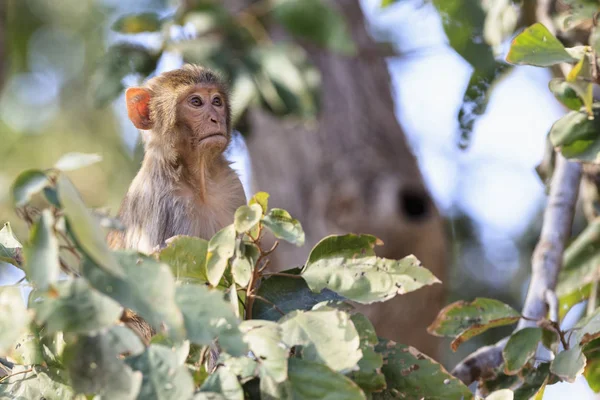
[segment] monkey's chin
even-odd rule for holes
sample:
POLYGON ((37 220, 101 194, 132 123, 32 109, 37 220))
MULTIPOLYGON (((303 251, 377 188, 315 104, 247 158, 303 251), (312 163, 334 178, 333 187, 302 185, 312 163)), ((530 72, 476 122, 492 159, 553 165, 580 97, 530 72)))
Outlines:
POLYGON ((198 145, 201 150, 223 151, 227 145, 228 141, 224 135, 220 134, 211 135, 203 138, 198 142, 198 145))

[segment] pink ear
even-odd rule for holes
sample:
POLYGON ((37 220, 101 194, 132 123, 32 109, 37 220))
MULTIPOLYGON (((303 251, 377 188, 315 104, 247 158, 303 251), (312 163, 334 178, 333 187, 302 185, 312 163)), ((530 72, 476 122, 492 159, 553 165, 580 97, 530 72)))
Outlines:
POLYGON ((132 87, 125 90, 128 115, 130 119, 136 128, 144 130, 152 129, 153 123, 150 119, 150 113, 149 104, 151 96, 150 91, 144 88, 136 87, 132 87))

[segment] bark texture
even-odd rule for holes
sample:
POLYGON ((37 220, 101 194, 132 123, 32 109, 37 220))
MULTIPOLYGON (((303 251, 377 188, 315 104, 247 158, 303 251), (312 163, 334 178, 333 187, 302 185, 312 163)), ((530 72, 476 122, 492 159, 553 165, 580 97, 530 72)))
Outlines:
MULTIPOLYGON (((248 145, 252 161, 253 191, 263 190, 271 193, 270 206, 284 208, 301 221, 306 233, 306 245, 302 248, 281 244, 273 260, 276 270, 304 264, 311 246, 326 235, 352 232, 374 234, 386 244, 376 250, 381 257, 398 258, 414 253, 440 280, 445 280, 446 249, 443 224, 423 182, 421 174, 396 117, 391 92, 391 84, 385 60, 374 51, 375 44, 367 31, 362 11, 357 0, 337 0, 332 2, 346 18, 354 40, 361 51, 356 58, 343 57, 308 44, 303 45, 322 75, 320 116, 315 127, 274 118, 261 111, 252 111, 249 118, 251 131, 248 145)), ((431 323, 443 305, 443 285, 435 285, 384 303, 358 307, 373 321, 379 336, 412 345, 430 356, 437 356, 438 340, 426 333, 426 326, 431 323)), ((239 10, 242 0, 226 1, 233 11, 239 10)))

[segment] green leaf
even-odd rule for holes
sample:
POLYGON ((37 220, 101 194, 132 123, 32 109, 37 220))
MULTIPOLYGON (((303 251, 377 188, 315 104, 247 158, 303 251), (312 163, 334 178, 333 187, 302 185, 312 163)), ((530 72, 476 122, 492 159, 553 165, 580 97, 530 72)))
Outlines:
POLYGON ((485 298, 477 298, 471 302, 460 301, 450 304, 440 311, 436 319, 427 329, 429 333, 436 336, 455 337, 451 344, 452 351, 455 351, 463 342, 492 328, 500 326, 513 324, 520 319, 520 314, 509 306, 497 300, 485 298))
POLYGON ((234 218, 234 222, 235 230, 240 233, 247 232, 253 229, 260 221, 262 213, 262 207, 258 204, 253 204, 249 206, 245 205, 240 207, 236 210, 234 218))
POLYGON ((161 23, 159 16, 155 13, 142 13, 138 14, 131 14, 122 16, 114 22, 111 28, 114 31, 126 34, 133 34, 145 32, 155 32, 161 29, 161 23))
POLYGON ((98 154, 88 153, 72 152, 64 155, 58 160, 54 166, 57 169, 63 171, 70 171, 80 169, 99 162, 102 160, 102 156, 98 154))
POLYGON ((600 308, 597 308, 592 314, 585 318, 581 320, 576 324, 574 332, 578 344, 584 345, 600 337, 600 308))
POLYGON ((14 265, 20 265, 22 257, 22 245, 13 234, 11 226, 9 222, 6 222, 0 231, 0 260, 14 265))
POLYGON ((555 383, 558 380, 550 375, 550 363, 541 363, 537 369, 528 369, 523 373, 524 381, 519 388, 514 391, 514 400, 529 400, 533 398, 536 400, 541 400, 540 392, 542 395, 546 385, 555 383))
POLYGON ((587 362, 585 367, 584 374, 586 381, 592 390, 596 393, 600 392, 600 360, 598 357, 597 353, 592 353, 587 356, 587 362))
POLYGON ((73 388, 77 393, 96 394, 108 399, 136 399, 142 382, 141 374, 134 372, 120 357, 119 351, 122 347, 121 342, 122 335, 117 331, 111 330, 101 334, 89 336, 80 335, 75 337, 66 346, 64 350, 64 358, 73 388))
POLYGON ((594 116, 592 120, 586 112, 571 111, 554 123, 550 131, 549 137, 555 147, 559 147, 561 152, 566 158, 584 161, 597 161, 600 150, 600 141, 597 134, 600 128, 600 109, 595 106, 593 110, 594 116))
POLYGON ((161 323, 165 324, 170 338, 176 341, 183 339, 185 330, 183 317, 175 301, 175 284, 174 279, 168 266, 158 262, 152 258, 138 253, 134 251, 128 250, 113 253, 119 262, 125 274, 125 278, 118 278, 110 275, 95 266, 93 262, 86 259, 82 267, 82 274, 90 283, 96 289, 120 303, 121 305, 134 311, 157 330, 161 330, 161 323))
POLYGON ((125 359, 126 363, 135 371, 140 371, 143 375, 143 379, 138 398, 140 399, 175 400, 186 399, 192 396, 194 389, 193 379, 185 366, 180 363, 176 352, 169 348, 159 345, 151 344, 144 353, 125 359))
POLYGON ((30 367, 22 365, 15 365, 11 372, 11 376, 9 377, 0 384, 0 399, 16 399, 21 400, 30 399, 61 400, 74 398, 74 392, 70 387, 54 380, 50 376, 55 374, 50 374, 49 370, 38 366, 30 367))
POLYGON ((363 356, 358 364, 359 371, 353 371, 349 376, 364 390, 368 392, 380 391, 386 388, 386 382, 385 377, 381 371, 383 363, 383 358, 381 354, 375 352, 374 347, 379 342, 373 326, 366 316, 356 313, 351 318, 359 334, 360 340, 360 346, 363 356))
POLYGON ((509 63, 524 65, 530 65, 546 67, 565 62, 573 62, 577 60, 568 53, 560 41, 541 23, 536 23, 527 28, 512 41, 510 50, 506 59, 509 63))
POLYGON ((327 308, 314 311, 293 311, 282 318, 279 322, 281 326, 283 341, 288 347, 302 345, 302 357, 306 360, 320 362, 337 371, 349 371, 356 366, 363 355, 360 349, 360 338, 348 314, 333 308, 327 308))
POLYGON ((174 276, 177 282, 188 283, 204 283, 208 281, 206 274, 206 259, 208 244, 206 240, 196 237, 180 235, 167 239, 166 244, 168 245, 160 251, 159 256, 160 261, 169 265, 174 276))
POLYGON ((571 110, 575 111, 579 111, 584 104, 581 96, 582 94, 578 86, 570 82, 566 82, 565 79, 559 78, 553 78, 549 84, 549 88, 556 98, 559 101, 566 107, 571 110))
POLYGON ((301 39, 305 39, 334 52, 349 56, 356 54, 356 48, 352 39, 344 17, 333 7, 327 2, 320 0, 278 0, 272 10, 274 18, 291 34, 301 39))
POLYGON ((258 258, 258 248, 252 244, 247 244, 238 238, 238 244, 235 256, 232 262, 231 272, 234 280, 239 286, 243 288, 247 286, 251 278, 253 269, 258 258))
POLYGON ((502 353, 505 365, 504 372, 509 375, 517 374, 535 354, 539 343, 542 339, 542 328, 524 328, 513 334, 508 341, 502 353))
POLYGON ((380 393, 373 393, 373 400, 395 398, 394 393, 402 393, 406 398, 436 400, 469 399, 474 399, 471 391, 459 380, 446 371, 444 367, 414 348, 383 339, 381 339, 375 349, 379 353, 383 355, 384 360, 382 371, 386 378, 387 389, 380 393))
POLYGON ((160 54, 153 54, 147 49, 134 43, 119 43, 112 46, 108 49, 106 54, 97 67, 92 76, 90 84, 94 102, 97 106, 102 107, 107 105, 121 94, 124 89, 122 81, 128 74, 138 73, 145 77, 155 70, 160 54))
POLYGON ((558 353, 550 366, 550 371, 561 379, 571 383, 575 381, 576 377, 583 373, 586 363, 586 358, 584 355, 580 346, 576 346, 558 353))
POLYGON ((365 395, 355 383, 343 375, 334 371, 323 364, 308 360, 303 359, 291 358, 289 361, 289 383, 294 400, 303 400, 336 399, 353 400, 366 399, 365 395))
POLYGON ((85 253, 89 257, 94 261, 94 265, 96 265, 115 277, 124 277, 123 268, 118 264, 113 255, 108 249, 103 232, 100 227, 97 220, 89 211, 73 185, 64 175, 59 175, 57 186, 59 195, 59 201, 63 205, 63 209, 70 231, 76 240, 78 245, 85 253))
POLYGON ((15 286, 4 286, 0 288, 0 356, 3 356, 10 349, 25 330, 29 323, 31 318, 24 303, 19 287, 15 286))
POLYGON ((217 287, 227 267, 229 259, 234 255, 236 232, 233 224, 222 229, 213 236, 209 241, 206 261, 207 277, 211 285, 212 285, 217 287))
POLYGON ((299 221, 295 219, 293 219, 289 213, 283 209, 273 208, 263 217, 262 221, 263 225, 271 231, 276 238, 281 239, 301 247, 305 241, 305 234, 299 221))
POLYGON ((261 378, 267 375, 274 381, 278 383, 285 381, 288 375, 288 363, 289 349, 284 345, 282 337, 282 330, 280 326, 274 322, 254 319, 243 321, 240 328, 244 334, 244 340, 249 346, 250 350, 256 359, 260 361, 259 366, 261 378))
POLYGON ((46 332, 50 334, 60 331, 78 333, 83 333, 95 331, 114 325, 119 319, 123 308, 113 300, 99 293, 88 285, 84 279, 78 278, 59 282, 53 288, 47 291, 33 291, 30 297, 32 306, 36 313, 36 321, 41 324, 46 324, 46 332))
POLYGON ((13 347, 13 349, 10 353, 10 358, 15 364, 26 365, 42 364, 46 361, 44 357, 42 345, 40 342, 40 335, 36 332, 27 331, 23 334, 22 334, 13 347))
POLYGON ((210 345, 218 336, 220 346, 231 355, 236 356, 243 355, 247 350, 247 346, 243 343, 242 335, 238 327, 239 321, 229 303, 224 300, 222 292, 218 290, 211 290, 203 285, 185 285, 177 287, 175 298, 177 303, 183 314, 188 337, 193 342, 200 345, 210 345))
POLYGON ((409 293, 424 286, 441 282, 428 270, 420 266, 418 260, 413 256, 408 256, 399 261, 376 257, 373 248, 379 239, 370 235, 359 235, 350 234, 341 236, 329 236, 321 240, 312 250, 302 272, 303 277, 312 291, 318 292, 326 287, 351 300, 364 304, 388 300, 399 294, 409 293))
POLYGON ((268 193, 264 192, 258 192, 249 200, 249 205, 258 204, 260 205, 262 210, 262 214, 264 215, 267 213, 268 209, 268 199, 270 196, 268 193))
POLYGON ((484 399, 489 400, 513 400, 514 398, 514 393, 512 390, 508 389, 502 389, 492 393, 484 399))
POLYGON ((210 392, 219 393, 227 400, 244 400, 244 392, 236 376, 226 368, 220 367, 212 374, 208 378, 200 388, 200 392, 210 392))
POLYGON ((57 281, 60 272, 59 255, 59 243, 54 231, 54 218, 52 212, 48 209, 44 209, 39 219, 32 227, 30 233, 30 240, 25 249, 25 270, 28 280, 34 284, 39 289, 43 290, 47 289, 49 285, 57 281))
POLYGON ((27 170, 18 175, 11 187, 12 197, 13 204, 17 207, 21 207, 27 204, 33 196, 41 191, 50 184, 48 177, 41 170, 27 170))
POLYGON ((282 271, 284 273, 299 276, 295 278, 284 276, 271 276, 263 280, 258 290, 257 295, 268 300, 271 304, 261 301, 254 301, 252 314, 254 318, 275 321, 279 320, 282 316, 281 312, 286 314, 295 310, 311 310, 316 304, 327 301, 342 301, 345 299, 332 291, 325 289, 319 293, 313 293, 309 288, 304 280, 300 279, 300 268, 295 268, 290 270, 282 271))

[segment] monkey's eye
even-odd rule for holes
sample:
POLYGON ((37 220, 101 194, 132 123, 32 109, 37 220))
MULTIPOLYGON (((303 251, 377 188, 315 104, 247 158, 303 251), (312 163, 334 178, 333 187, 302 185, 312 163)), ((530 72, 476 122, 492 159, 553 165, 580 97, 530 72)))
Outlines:
POLYGON ((220 97, 219 98, 218 96, 213 99, 212 104, 215 106, 220 106, 222 105, 222 101, 220 97))
POLYGON ((198 107, 202 105, 202 101, 200 97, 198 96, 194 96, 189 99, 190 106, 191 105, 195 107, 198 107))

